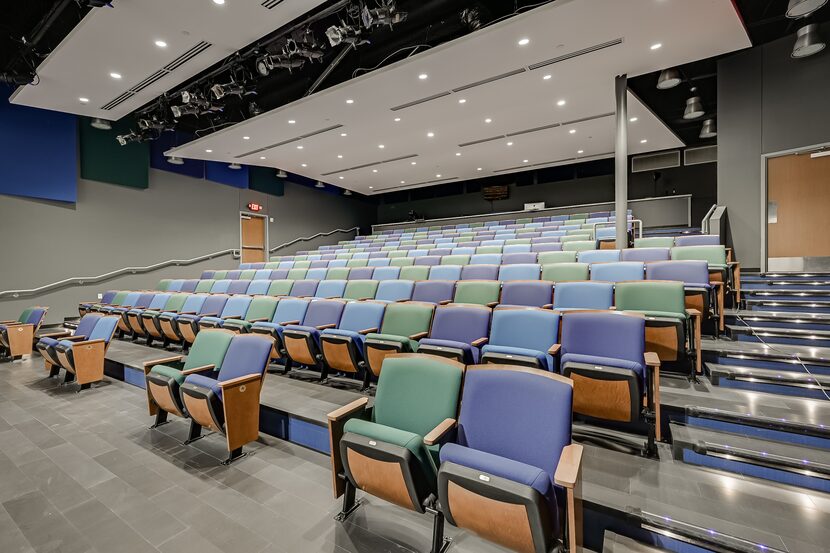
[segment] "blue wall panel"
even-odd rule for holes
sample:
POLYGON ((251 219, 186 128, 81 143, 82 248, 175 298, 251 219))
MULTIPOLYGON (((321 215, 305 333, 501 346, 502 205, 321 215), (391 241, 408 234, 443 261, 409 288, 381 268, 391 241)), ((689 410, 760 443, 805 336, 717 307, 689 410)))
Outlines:
POLYGON ((73 115, 10 104, 7 99, 11 92, 9 87, 0 87, 0 194, 4 194, 67 202, 77 202, 77 118, 73 115))
POLYGON ((209 161, 205 163, 205 179, 227 185, 239 188, 248 188, 249 178, 249 173, 248 166, 242 166, 241 169, 230 169, 227 163, 209 161))
POLYGON ((172 172, 201 179, 205 177, 205 162, 200 160, 193 160, 185 159, 183 165, 175 165, 168 162, 164 152, 176 146, 192 140, 192 136, 177 132, 165 132, 156 140, 151 142, 150 167, 157 169, 172 172))

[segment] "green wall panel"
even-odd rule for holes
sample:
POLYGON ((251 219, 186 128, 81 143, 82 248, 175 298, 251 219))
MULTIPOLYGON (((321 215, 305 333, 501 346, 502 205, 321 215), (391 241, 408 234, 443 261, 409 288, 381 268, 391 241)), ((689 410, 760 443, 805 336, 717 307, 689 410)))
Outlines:
POLYGON ((91 128, 89 118, 81 118, 79 124, 80 152, 80 166, 81 178, 136 188, 147 189, 149 184, 149 164, 150 150, 149 143, 132 143, 121 147, 116 140, 116 135, 128 133, 135 126, 132 118, 126 117, 112 124, 112 129, 108 131, 91 128))
POLYGON ((284 196, 284 182, 280 179, 276 177, 276 170, 272 168, 258 167, 251 166, 249 174, 249 189, 277 196, 284 196))

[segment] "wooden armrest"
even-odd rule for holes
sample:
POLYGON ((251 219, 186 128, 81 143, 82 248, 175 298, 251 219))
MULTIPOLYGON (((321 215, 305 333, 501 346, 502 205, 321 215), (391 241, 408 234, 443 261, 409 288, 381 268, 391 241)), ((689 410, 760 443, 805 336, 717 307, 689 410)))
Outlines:
POLYGON ((583 446, 578 444, 571 444, 563 448, 555 473, 554 480, 556 484, 573 490, 581 476, 581 466, 583 451, 583 446))
POLYGON ((186 312, 179 312, 176 314, 181 315, 195 315, 198 313, 195 311, 188 311, 186 312))
POLYGON ((480 347, 487 343, 488 342, 488 338, 486 337, 482 337, 472 342, 471 345, 474 347, 480 347))
POLYGON ((259 317, 261 318, 249 319, 248 321, 249 323, 264 322, 269 322, 270 320, 269 318, 265 317, 259 317))
POLYGON ((332 323, 329 324, 321 325, 320 325, 316 327, 318 330, 323 330, 327 329, 336 328, 337 325, 332 323))
POLYGON ((553 344, 549 349, 547 353, 552 356, 558 355, 559 352, 561 347, 561 344, 553 344))
POLYGON ((541 307, 544 309, 551 309, 553 308, 553 304, 545 304, 541 307))
POLYGON ((76 341, 74 345, 88 345, 103 344, 105 340, 101 339, 97 339, 95 340, 90 340, 77 342, 76 341))
POLYGON ((216 317, 220 314, 216 313, 206 313, 202 314, 198 314, 202 317, 216 317))
POLYGON ((699 317, 701 316, 701 312, 699 310, 692 308, 687 308, 686 310, 686 314, 691 317, 699 317))
POLYGON ((350 403, 331 412, 327 416, 329 421, 338 421, 353 415, 362 410, 365 409, 368 403, 368 398, 363 397, 357 399, 350 403))
POLYGON ((221 382, 218 382, 219 386, 223 389, 223 391, 227 388, 241 386, 248 383, 258 381, 262 379, 262 375, 254 373, 249 375, 242 376, 229 380, 221 382))
POLYGON ((374 333, 378 331, 378 329, 376 328, 368 328, 359 331, 358 334, 365 335, 370 333, 374 333))
POLYGON ((493 308, 497 306, 498 304, 498 302, 489 302, 490 303, 486 304, 487 306, 488 307, 493 308))
POLYGON ((375 299, 372 297, 361 297, 363 298, 359 298, 358 301, 365 301, 371 300, 375 299))
POLYGON ((438 302, 438 305, 446 305, 453 302, 451 301, 453 300, 442 300, 438 302))
POLYGON ((419 340, 426 337, 428 334, 428 332, 422 332, 420 333, 414 334, 409 336, 409 339, 415 340, 419 340))
POLYGON ((645 352, 644 356, 645 358, 646 365, 650 367, 661 367, 661 362, 658 355, 654 352, 645 352))
POLYGON ((242 317, 238 315, 229 315, 227 316, 221 317, 222 320, 227 320, 242 319, 242 317))
POLYGON ((456 426, 457 422, 454 418, 446 418, 437 426, 424 437, 424 444, 428 446, 434 445, 440 441, 444 436, 456 426))
POLYGON ((16 321, 10 321, 5 323, 0 323, 1 324, 5 324, 3 325, 9 327, 16 326, 22 326, 30 323, 23 323, 16 321))
POLYGON ((0 324, 7 325, 7 326, 14 323, 15 324, 17 324, 19 322, 15 320, 2 320, 1 322, 0 320, 0 324))
POLYGON ((282 326, 295 325, 299 325, 301 321, 297 320, 292 320, 294 321, 288 321, 280 322, 279 324, 282 326))
POLYGON ((177 355, 168 357, 164 358, 161 358, 145 362, 143 365, 145 374, 149 373, 150 369, 154 366, 160 364, 170 363, 177 362, 181 361, 185 359, 185 355, 177 355))
POLYGON ((189 369, 182 371, 182 375, 186 376, 192 374, 196 374, 208 371, 211 371, 215 369, 215 364, 209 364, 189 369))
POLYGON ((67 341, 78 342, 85 341, 87 337, 83 335, 74 335, 70 336, 67 336, 61 339, 67 341))

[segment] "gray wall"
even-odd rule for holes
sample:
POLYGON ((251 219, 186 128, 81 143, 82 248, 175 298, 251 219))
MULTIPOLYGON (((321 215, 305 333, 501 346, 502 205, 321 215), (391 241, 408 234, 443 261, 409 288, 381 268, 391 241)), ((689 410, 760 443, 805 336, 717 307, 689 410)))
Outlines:
MULTIPOLYGON (((745 51, 718 61, 718 201, 726 206, 730 229, 728 237, 738 258, 746 268, 759 268, 761 264, 761 235, 765 222, 762 213, 762 154, 804 147, 830 141, 830 56, 827 52, 801 60, 790 59, 794 37, 788 37, 745 51)), ((822 27, 824 37, 830 32, 830 24, 822 27)))
MULTIPOLYGON (((3 245, 0 275, 0 290, 33 288, 70 277, 93 276, 128 266, 145 266, 169 259, 184 259, 239 246, 239 211, 252 201, 265 205, 264 213, 275 220, 268 225, 271 246, 304 236, 336 228, 367 227, 374 222, 376 206, 357 199, 337 196, 287 182, 284 196, 278 197, 151 169, 149 189, 141 190, 79 179, 77 205, 68 205, 0 195, 0 233, 10 238, 3 245)), ((239 261, 227 256, 185 267, 173 267, 145 274, 122 277, 95 285, 66 288, 46 295, 16 300, 0 299, 0 319, 14 318, 27 306, 37 304, 50 306, 48 323, 60 322, 66 316, 77 315, 77 302, 95 298, 98 292, 111 288, 143 289, 153 287, 160 278, 195 278, 205 269, 235 267, 239 261)), ((351 237, 351 234, 342 234, 285 249, 285 253, 351 237)))

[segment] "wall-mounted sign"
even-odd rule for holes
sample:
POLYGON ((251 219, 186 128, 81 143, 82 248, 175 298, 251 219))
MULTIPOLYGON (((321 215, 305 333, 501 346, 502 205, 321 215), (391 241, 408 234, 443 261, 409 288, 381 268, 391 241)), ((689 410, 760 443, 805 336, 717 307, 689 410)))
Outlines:
POLYGON ((252 202, 247 205, 248 209, 253 212, 259 212, 263 210, 263 206, 260 204, 254 203, 252 202))

